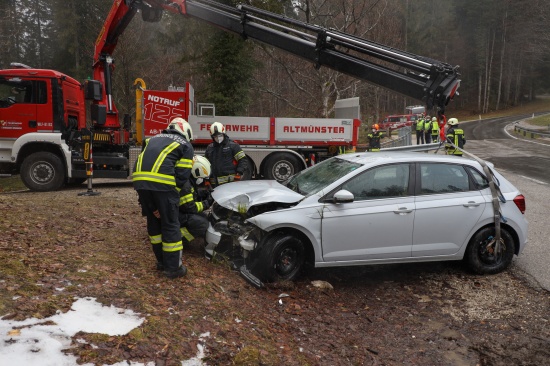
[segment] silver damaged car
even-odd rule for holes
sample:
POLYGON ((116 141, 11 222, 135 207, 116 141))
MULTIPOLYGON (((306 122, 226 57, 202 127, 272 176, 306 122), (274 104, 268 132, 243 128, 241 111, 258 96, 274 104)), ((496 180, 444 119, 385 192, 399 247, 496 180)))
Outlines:
POLYGON ((421 153, 379 152, 340 155, 326 160, 293 176, 284 182, 258 180, 235 182, 217 187, 213 192, 214 203, 210 217, 210 225, 206 238, 208 257, 218 252, 231 253, 240 272, 254 284, 260 286, 265 282, 296 279, 307 264, 317 267, 324 267, 413 262, 463 260, 472 271, 481 274, 492 274, 504 271, 526 246, 528 225, 525 214, 525 197, 489 163, 461 157, 421 153))

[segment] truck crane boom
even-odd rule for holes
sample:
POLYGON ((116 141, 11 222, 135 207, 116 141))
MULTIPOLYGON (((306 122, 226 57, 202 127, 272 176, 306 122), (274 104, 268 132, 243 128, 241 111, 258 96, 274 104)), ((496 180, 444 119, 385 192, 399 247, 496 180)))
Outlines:
POLYGON ((460 84, 458 66, 453 66, 439 61, 405 52, 338 31, 321 27, 246 5, 239 5, 236 9, 210 0, 185 1, 185 15, 201 19, 223 29, 286 51, 314 63, 315 67, 325 66, 340 72, 359 78, 404 95, 424 102, 430 110, 435 106, 443 114, 445 107, 454 96, 460 84), (393 64, 391 68, 375 61, 393 64))
POLYGON ((423 102, 429 109, 436 108, 440 115, 444 114, 445 107, 456 94, 460 83, 458 67, 426 57, 416 55, 335 30, 314 25, 247 5, 241 5, 234 7, 207 0, 115 0, 105 23, 96 42, 94 57, 94 79, 101 81, 104 88, 103 99, 95 103, 106 106, 106 122, 102 128, 119 129, 118 114, 112 100, 111 88, 112 56, 118 39, 137 12, 141 11, 143 20, 152 22, 161 20, 163 10, 204 21, 223 30, 237 34, 246 39, 252 39, 283 50, 312 62, 316 68, 324 66, 377 85, 423 102))

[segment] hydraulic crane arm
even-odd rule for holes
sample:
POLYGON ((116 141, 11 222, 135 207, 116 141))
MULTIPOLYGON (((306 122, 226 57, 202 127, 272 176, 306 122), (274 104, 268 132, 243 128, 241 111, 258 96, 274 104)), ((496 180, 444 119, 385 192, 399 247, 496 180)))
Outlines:
POLYGON ((312 62, 317 67, 325 66, 338 71, 367 81, 415 99, 423 101, 429 109, 436 107, 442 115, 445 107, 454 96, 460 84, 458 68, 439 61, 405 52, 341 32, 306 23, 246 5, 241 5, 235 8, 209 0, 186 0, 182 12, 189 16, 203 20, 223 29, 240 35, 245 38, 250 38, 286 51, 312 62))
POLYGON ((105 127, 118 127, 118 115, 112 102, 110 74, 112 70, 112 55, 118 39, 139 9, 142 13, 142 18, 146 21, 159 21, 164 10, 207 22, 219 28, 263 43, 283 50, 312 62, 317 68, 324 66, 424 102, 428 109, 437 108, 439 114, 444 114, 445 107, 456 94, 460 83, 458 67, 379 44, 352 35, 310 24, 253 7, 245 5, 234 7, 207 0, 115 0, 104 26, 96 42, 94 58, 94 78, 105 84, 105 97, 101 103, 107 106, 107 122, 105 127))

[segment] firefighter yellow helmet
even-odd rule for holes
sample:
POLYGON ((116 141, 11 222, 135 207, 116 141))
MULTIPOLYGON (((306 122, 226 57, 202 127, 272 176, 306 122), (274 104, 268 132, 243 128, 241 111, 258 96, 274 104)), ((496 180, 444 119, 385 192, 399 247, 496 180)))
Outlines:
POLYGON ((196 154, 193 158, 192 175, 195 178, 201 178, 205 179, 209 177, 211 173, 211 165, 208 159, 203 156, 197 155, 196 154))
POLYGON ((458 124, 458 119, 456 118, 450 118, 447 123, 449 125, 453 126, 458 124))
POLYGON ((222 123, 218 122, 214 122, 210 127, 210 133, 213 137, 214 136, 218 134, 225 134, 225 128, 222 123))
POLYGON ((180 134, 187 139, 190 143, 193 139, 193 133, 190 124, 184 119, 180 117, 175 117, 177 118, 172 119, 168 127, 169 130, 172 130, 180 134))

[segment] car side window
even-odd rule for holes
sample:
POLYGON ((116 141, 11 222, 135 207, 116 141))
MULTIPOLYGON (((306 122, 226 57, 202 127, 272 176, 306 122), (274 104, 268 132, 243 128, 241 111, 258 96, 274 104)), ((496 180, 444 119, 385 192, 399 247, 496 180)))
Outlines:
POLYGON ((465 168, 470 172, 473 178, 474 184, 475 185, 477 190, 481 190, 485 189, 489 187, 489 181, 480 173, 475 169, 470 167, 465 168))
POLYGON ((355 196, 355 201, 373 199, 405 196, 408 194, 409 176, 409 164, 392 164, 371 169, 353 178, 342 186, 342 188, 351 192, 355 196))
POLYGON ((421 180, 421 185, 420 194, 434 194, 470 191, 469 177, 465 169, 462 165, 448 164, 433 164, 426 163, 420 164, 421 180))

